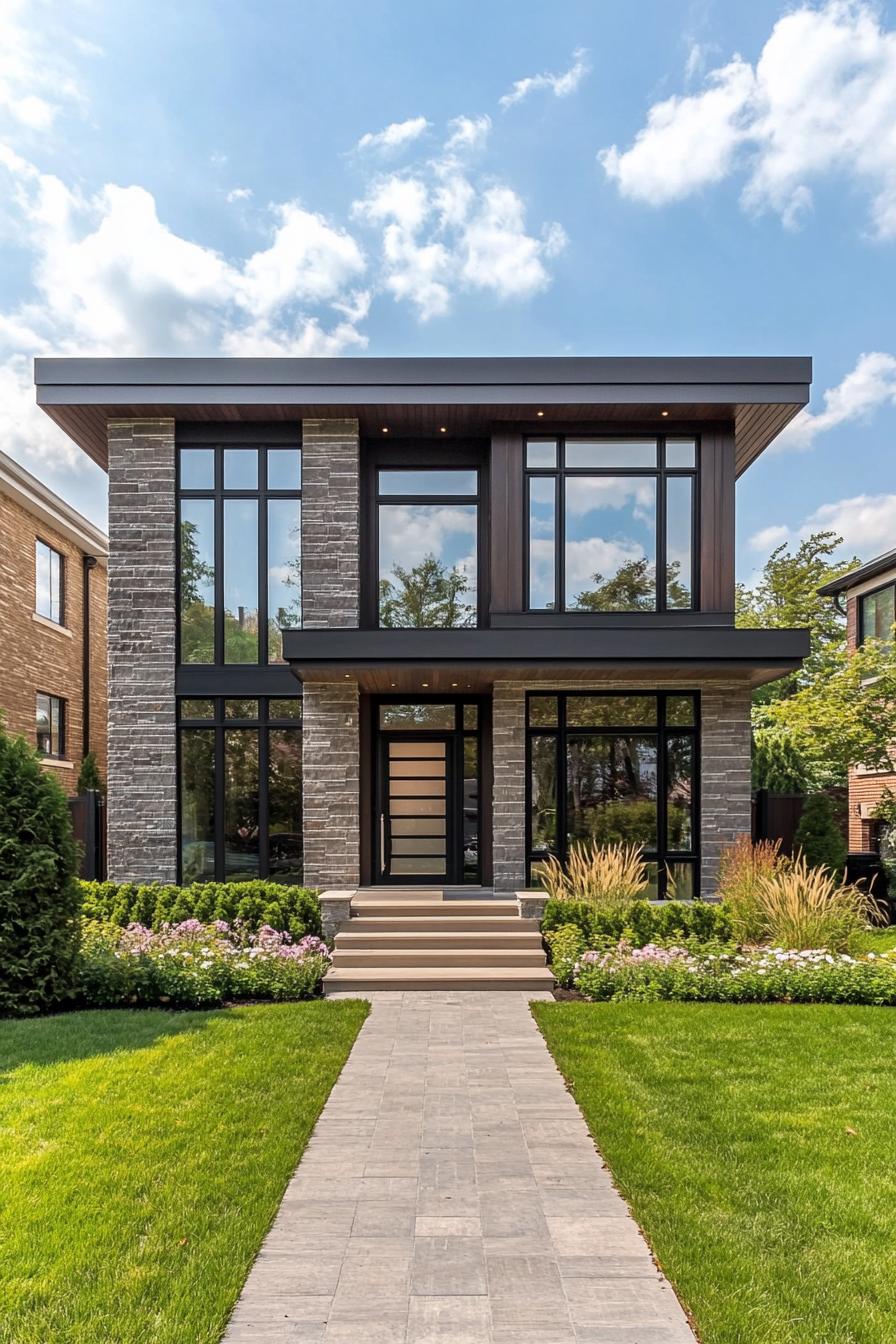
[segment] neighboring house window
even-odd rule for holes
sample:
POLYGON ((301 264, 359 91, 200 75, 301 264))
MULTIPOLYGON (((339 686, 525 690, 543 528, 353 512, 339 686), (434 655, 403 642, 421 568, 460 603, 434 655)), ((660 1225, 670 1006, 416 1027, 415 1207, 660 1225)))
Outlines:
POLYGON ((478 625, 479 506, 479 471, 475 468, 453 469, 424 468, 408 469, 379 468, 376 493, 378 552, 378 622, 381 627, 456 628, 478 625))
POLYGON ((690 610, 695 606, 695 523, 698 444, 694 438, 551 438, 529 438, 526 443, 527 577, 527 608, 534 611, 611 612, 690 610))
POLYGON ((698 700, 692 693, 531 693, 527 695, 527 800, 530 865, 552 854, 565 863, 573 846, 626 843, 642 845, 654 888, 647 894, 685 899, 697 895, 698 823, 697 783, 698 741, 698 700))
POLYGON ((896 621, 896 586, 891 584, 860 597, 859 644, 863 643, 868 637, 891 643, 893 639, 893 628, 896 621))
POLYGON ((38 614, 60 625, 64 623, 64 559, 60 553, 38 538, 35 547, 36 573, 36 602, 35 609, 38 614))
POLYGON ((281 629, 301 626, 301 449, 297 446, 195 447, 179 449, 179 662, 197 664, 246 664, 283 662, 281 629))
POLYGON ((65 753, 65 703, 63 699, 39 692, 36 697, 36 742, 38 752, 44 756, 62 758, 65 753))
POLYGON ((302 698, 225 699, 213 697, 179 700, 179 790, 180 878, 183 883, 208 880, 237 881, 268 877, 279 882, 301 882, 303 871, 302 818, 302 698))

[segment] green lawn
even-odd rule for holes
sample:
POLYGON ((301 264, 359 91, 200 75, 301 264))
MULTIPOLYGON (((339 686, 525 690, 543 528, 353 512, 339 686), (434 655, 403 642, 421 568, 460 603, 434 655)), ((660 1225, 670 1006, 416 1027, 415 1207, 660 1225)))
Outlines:
POLYGON ((203 1012, 126 1011, 86 1012, 21 1022, 0 1022, 0 1341, 4 1344, 215 1344, 292 1171, 368 1010, 363 1002, 315 1002, 203 1012))
POLYGON ((896 927, 889 927, 871 930, 858 934, 851 940, 850 949, 854 954, 865 953, 871 951, 878 953, 890 951, 896 948, 896 927))
POLYGON ((660 1262, 697 1323, 704 1344, 891 1344, 896 1337, 896 1014, 892 1009, 828 1006, 536 1003, 532 1010, 622 1192, 644 1228, 660 1262))

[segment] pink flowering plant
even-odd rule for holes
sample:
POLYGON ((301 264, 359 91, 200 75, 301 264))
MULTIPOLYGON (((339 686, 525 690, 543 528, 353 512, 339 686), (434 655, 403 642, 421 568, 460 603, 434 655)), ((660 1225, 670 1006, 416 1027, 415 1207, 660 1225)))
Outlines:
POLYGON ((91 922, 84 927, 74 1000, 87 1007, 167 1005, 174 1007, 211 1007, 232 1000, 300 1000, 316 995, 330 962, 330 951, 317 935, 307 935, 295 941, 291 934, 263 925, 255 931, 241 921, 216 920, 210 923, 191 918, 155 930, 134 921, 123 928, 109 923, 91 922))
POLYGON ((896 953, 869 954, 859 957, 823 949, 746 948, 738 950, 723 945, 694 948, 649 944, 637 948, 623 938, 614 948, 582 952, 573 971, 573 983, 585 998, 596 1001, 640 1000, 657 1001, 848 1003, 887 1006, 896 1005, 896 953))

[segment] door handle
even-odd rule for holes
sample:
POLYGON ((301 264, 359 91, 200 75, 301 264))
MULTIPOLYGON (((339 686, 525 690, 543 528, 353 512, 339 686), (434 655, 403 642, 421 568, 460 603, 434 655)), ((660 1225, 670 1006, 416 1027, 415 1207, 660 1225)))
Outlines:
POLYGON ((380 852, 381 870, 385 873, 387 862, 385 847, 385 823, 384 814, 381 810, 379 817, 380 839, 380 852))

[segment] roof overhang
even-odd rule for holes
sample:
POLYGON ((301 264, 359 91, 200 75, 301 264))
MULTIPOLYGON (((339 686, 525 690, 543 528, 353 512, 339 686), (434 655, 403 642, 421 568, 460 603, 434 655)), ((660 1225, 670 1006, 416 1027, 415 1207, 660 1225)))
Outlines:
POLYGON ((0 491, 14 500, 37 520, 64 536, 83 554, 96 558, 101 565, 105 567, 108 550, 108 538, 103 532, 8 455, 0 450, 0 491))
POLYGON ((499 426, 535 431, 546 427, 604 424, 632 428, 650 425, 664 410, 666 427, 734 424, 738 474, 745 469, 808 401, 812 369, 809 357, 730 357, 252 358, 36 358, 37 402, 94 461, 107 467, 107 420, 173 417, 188 421, 259 421, 357 417, 363 433, 379 433, 385 423, 393 436, 429 436, 444 427, 447 438, 484 436, 499 426))
POLYGON ((896 571, 896 550, 891 550, 850 571, 839 578, 821 586, 818 590, 819 595, 836 596, 841 593, 858 588, 874 580, 886 578, 896 571))
POLYGON ((802 629, 744 630, 723 626, 679 628, 554 628, 544 632, 518 628, 439 630, 286 629, 283 633, 283 652, 295 675, 304 682, 333 682, 357 680, 362 690, 383 693, 392 691, 439 692, 487 689, 502 680, 553 681, 564 678, 577 680, 698 678, 739 679, 754 687, 797 669, 809 651, 809 632, 802 629))

